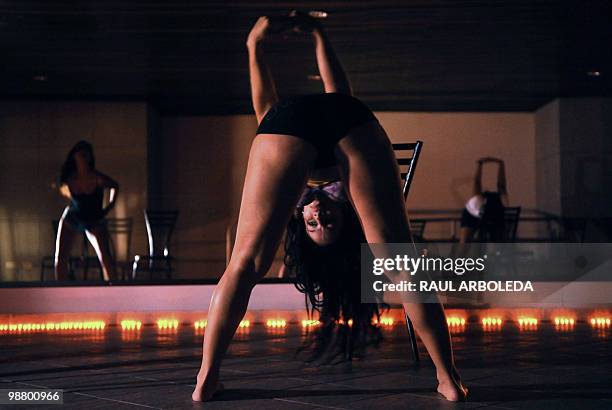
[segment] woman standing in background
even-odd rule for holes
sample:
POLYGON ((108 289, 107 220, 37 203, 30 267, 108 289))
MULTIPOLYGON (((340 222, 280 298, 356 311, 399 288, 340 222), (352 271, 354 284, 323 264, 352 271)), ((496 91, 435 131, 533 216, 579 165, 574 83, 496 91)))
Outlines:
POLYGON ((75 236, 84 232, 95 251, 102 267, 104 280, 108 281, 116 277, 114 264, 109 245, 109 237, 104 218, 115 205, 118 188, 117 182, 95 169, 95 158, 92 145, 86 141, 79 141, 70 151, 61 169, 60 180, 60 193, 71 201, 65 209, 60 219, 57 232, 55 258, 55 272, 57 280, 68 280, 68 264, 72 246, 75 236), (104 193, 109 189, 109 204, 104 208, 104 193))

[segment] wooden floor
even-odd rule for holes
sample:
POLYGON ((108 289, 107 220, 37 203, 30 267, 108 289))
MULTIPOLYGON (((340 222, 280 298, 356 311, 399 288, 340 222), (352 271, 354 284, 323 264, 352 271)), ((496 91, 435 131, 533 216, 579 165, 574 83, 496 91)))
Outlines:
MULTIPOLYGON (((471 394, 470 402, 453 405, 441 399, 435 392, 434 371, 425 353, 420 367, 415 367, 411 359, 405 330, 400 324, 384 330, 385 341, 378 350, 371 350, 366 360, 332 366, 311 366, 292 358, 303 336, 299 325, 293 324, 282 330, 271 330, 254 323, 248 331, 238 335, 224 364, 222 375, 227 390, 218 400, 204 404, 192 402, 190 397, 199 363, 202 336, 186 325, 177 331, 161 331, 154 327, 145 327, 139 332, 126 332, 114 327, 88 334, 78 332, 57 334, 33 333, 0 334, 0 388, 47 388, 64 389, 64 405, 51 408, 104 409, 152 408, 159 409, 299 409, 322 408, 359 409, 474 409, 612 409, 612 354, 611 329, 596 330, 581 322, 568 331, 561 331, 551 324, 541 323, 535 331, 521 331, 512 323, 505 323, 501 331, 485 332, 478 323, 469 323, 464 329, 453 333, 457 362, 471 394)), ((46 406, 38 405, 29 407, 39 409, 46 406)), ((14 406, 21 410, 29 406, 14 406)))

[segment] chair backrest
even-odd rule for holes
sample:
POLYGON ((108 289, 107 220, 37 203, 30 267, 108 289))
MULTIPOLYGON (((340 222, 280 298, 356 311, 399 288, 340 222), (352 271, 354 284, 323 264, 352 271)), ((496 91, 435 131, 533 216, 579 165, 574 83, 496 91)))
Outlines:
POLYGON ((409 221, 410 223, 410 228, 413 238, 418 240, 422 240, 424 237, 424 232, 426 225, 426 220, 424 219, 413 219, 409 221))
POLYGON ((512 242, 516 241, 517 233, 521 210, 521 207, 504 207, 504 240, 512 242))
MULTIPOLYGON (((397 143, 392 145, 400 171, 400 174, 403 181, 402 185, 402 189, 404 200, 406 200, 413 180, 421 149, 423 145, 423 141, 418 141, 414 143, 397 143), (405 173, 403 170, 405 166, 405 173)), ((412 236, 414 238, 422 240, 425 227, 425 221, 421 220, 409 220, 409 224, 412 236)))
POLYGON ((169 248, 172 235, 179 213, 177 210, 145 210, 145 217, 149 247, 149 256, 153 257, 170 256, 170 250, 169 248))
POLYGON ((403 182, 402 192, 403 190, 404 199, 407 198, 414 175, 423 143, 421 140, 414 143, 401 143, 391 144, 395 153, 403 182), (403 167, 407 167, 405 172, 401 171, 403 167))
POLYGON ((133 218, 106 218, 106 225, 110 238, 112 250, 113 248, 115 260, 120 261, 127 261, 131 260, 131 244, 133 225, 133 218))

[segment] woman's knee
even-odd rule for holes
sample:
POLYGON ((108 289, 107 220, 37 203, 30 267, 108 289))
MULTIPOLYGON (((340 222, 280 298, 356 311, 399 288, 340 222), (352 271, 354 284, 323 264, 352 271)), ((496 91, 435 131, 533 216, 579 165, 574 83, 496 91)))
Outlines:
POLYGON ((263 263, 255 257, 247 255, 248 256, 233 256, 230 260, 230 262, 224 273, 223 277, 227 279, 235 278, 241 282, 247 284, 252 287, 254 287, 256 283, 264 277, 271 264, 272 263, 263 263))

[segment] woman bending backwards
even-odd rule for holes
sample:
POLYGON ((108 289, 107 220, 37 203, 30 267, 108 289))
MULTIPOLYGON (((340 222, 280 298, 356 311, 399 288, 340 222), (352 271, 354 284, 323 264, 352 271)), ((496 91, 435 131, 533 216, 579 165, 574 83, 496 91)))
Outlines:
MULTIPOLYGON (((348 80, 322 28, 307 18, 296 19, 300 28, 310 27, 316 46, 317 61, 326 92, 279 101, 263 52, 263 41, 270 32, 270 18, 261 17, 250 32, 247 42, 254 108, 259 125, 250 153, 240 209, 235 245, 230 261, 212 297, 203 347, 203 358, 192 399, 198 401, 210 400, 221 387, 219 376, 221 362, 239 323, 245 314, 252 289, 269 269, 288 223, 295 215, 296 206, 303 207, 304 226, 311 241, 318 246, 328 246, 340 238, 340 216, 324 204, 305 203, 304 193, 308 180, 328 173, 331 167, 337 169, 346 195, 356 212, 368 243, 408 243, 411 238, 397 163, 389 139, 371 111, 352 95, 348 80)), ((438 303, 403 303, 437 370, 438 392, 451 401, 464 400, 467 394, 455 367, 449 333, 442 305, 438 303)))

